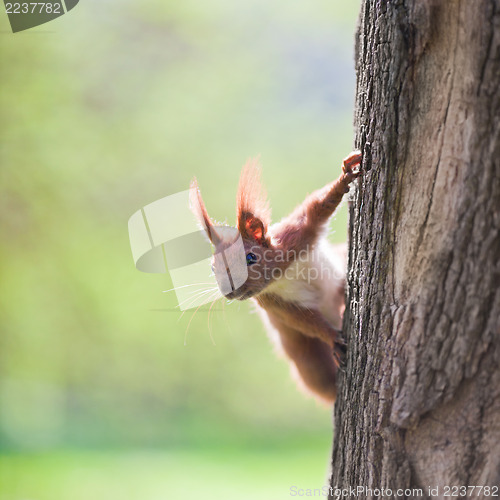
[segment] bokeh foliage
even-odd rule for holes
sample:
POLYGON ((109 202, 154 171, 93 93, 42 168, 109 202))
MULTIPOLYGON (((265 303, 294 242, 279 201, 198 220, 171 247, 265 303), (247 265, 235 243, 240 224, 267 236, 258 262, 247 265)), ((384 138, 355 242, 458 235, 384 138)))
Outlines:
MULTIPOLYGON (((260 154, 275 221, 291 210, 305 195, 338 175, 341 158, 352 149, 353 53, 356 4, 330 0, 298 2, 252 0, 248 2, 147 0, 142 2, 82 0, 75 9, 53 22, 22 33, 11 35, 6 15, 0 15, 0 117, 1 121, 0 218, 0 448, 15 453, 53 449, 146 447, 200 450, 210 446, 267 447, 284 443, 319 443, 327 451, 331 434, 331 413, 297 391, 284 361, 276 359, 261 324, 249 304, 234 303, 211 313, 177 313, 174 293, 160 293, 172 287, 167 275, 144 275, 134 269, 128 241, 127 220, 141 206, 186 188, 196 174, 210 212, 218 220, 234 222, 234 200, 239 171, 246 158, 260 154), (216 345, 209 338, 209 321, 216 345)), ((346 209, 335 216, 333 240, 346 240, 346 209)))

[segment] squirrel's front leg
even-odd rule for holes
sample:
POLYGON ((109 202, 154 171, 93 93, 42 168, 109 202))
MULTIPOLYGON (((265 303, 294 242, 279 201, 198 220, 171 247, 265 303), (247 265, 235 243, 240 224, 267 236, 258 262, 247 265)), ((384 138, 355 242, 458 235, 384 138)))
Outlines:
POLYGON ((299 331, 307 336, 318 338, 333 348, 336 343, 342 344, 343 342, 340 336, 340 332, 331 325, 318 310, 313 309, 302 306, 298 303, 286 301, 271 293, 265 293, 256 297, 257 301, 266 311, 271 312, 285 324, 299 331))
POLYGON ((361 164, 362 156, 360 151, 351 152, 343 161, 342 166, 342 173, 337 180, 307 197, 303 204, 309 224, 318 227, 325 223, 339 205, 345 193, 349 192, 349 184, 362 174, 361 168, 354 172, 353 168, 361 164))
MULTIPOLYGON (((280 332, 284 328, 292 330, 307 338, 319 340, 327 346, 333 363, 337 366, 341 365, 345 352, 345 345, 343 340, 339 331, 332 327, 319 311, 304 307, 296 303, 287 302, 272 294, 262 294, 256 298, 258 303, 267 313, 272 322, 280 332)), ((298 356, 288 353, 294 359, 298 356)))
POLYGON ((355 166, 360 166, 362 158, 361 152, 355 150, 343 160, 342 173, 337 180, 318 190, 309 195, 304 201, 291 215, 281 222, 277 232, 277 238, 283 249, 299 251, 313 244, 328 220, 340 203, 345 193, 349 192, 349 184, 362 174, 361 168, 354 172, 355 166))
POLYGON ((332 357, 331 347, 319 339, 304 335, 300 332, 289 325, 285 324, 271 313, 268 315, 270 323, 278 331, 281 347, 295 367, 298 378, 302 380, 302 384, 315 394, 328 402, 334 402, 336 397, 336 376, 338 369, 334 357, 332 357))

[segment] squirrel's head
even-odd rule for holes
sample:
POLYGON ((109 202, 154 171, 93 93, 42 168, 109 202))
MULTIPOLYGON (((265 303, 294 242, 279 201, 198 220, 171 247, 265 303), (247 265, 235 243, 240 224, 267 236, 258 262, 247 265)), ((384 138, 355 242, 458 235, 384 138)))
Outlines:
POLYGON ((270 223, 270 210, 260 178, 261 171, 257 160, 249 160, 243 169, 240 178, 237 196, 237 228, 219 225, 215 225, 208 214, 195 178, 192 182, 190 197, 191 207, 196 217, 215 249, 212 261, 212 268, 222 293, 229 299, 245 300, 262 292, 273 280, 273 271, 279 263, 278 253, 273 246, 267 230, 270 223))

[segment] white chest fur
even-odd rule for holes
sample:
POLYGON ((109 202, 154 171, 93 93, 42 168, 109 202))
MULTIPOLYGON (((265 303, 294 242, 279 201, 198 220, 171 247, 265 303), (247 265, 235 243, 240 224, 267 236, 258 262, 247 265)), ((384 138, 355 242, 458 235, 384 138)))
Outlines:
POLYGON ((267 287, 266 292, 274 293, 286 301, 296 303, 308 309, 319 310, 322 314, 335 328, 340 329, 341 325, 342 312, 344 304, 344 292, 345 272, 342 259, 338 256, 327 242, 322 242, 311 251, 298 256, 294 262, 286 269, 280 277, 267 287))

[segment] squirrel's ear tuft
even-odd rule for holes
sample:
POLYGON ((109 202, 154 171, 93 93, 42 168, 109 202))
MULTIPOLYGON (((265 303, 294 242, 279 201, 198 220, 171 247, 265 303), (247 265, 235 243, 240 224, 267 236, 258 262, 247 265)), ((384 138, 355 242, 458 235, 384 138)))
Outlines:
POLYGON ((209 216, 202 198, 201 195, 196 178, 191 181, 189 197, 190 203, 190 207, 194 214, 200 226, 206 233, 210 241, 215 245, 216 245, 221 241, 215 229, 213 223, 209 216))
POLYGON ((258 159, 253 159, 248 161, 242 170, 240 178, 237 196, 237 214, 238 230, 242 236, 247 236, 254 239, 261 244, 265 244, 267 240, 266 234, 268 226, 270 223, 270 210, 269 205, 266 199, 266 194, 261 182, 261 170, 258 159))

